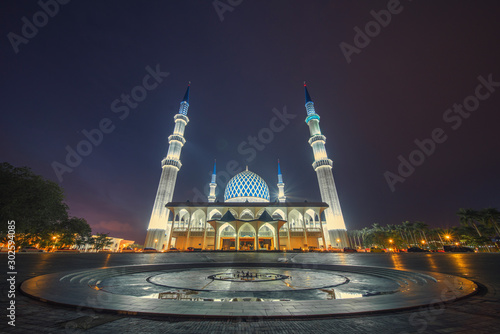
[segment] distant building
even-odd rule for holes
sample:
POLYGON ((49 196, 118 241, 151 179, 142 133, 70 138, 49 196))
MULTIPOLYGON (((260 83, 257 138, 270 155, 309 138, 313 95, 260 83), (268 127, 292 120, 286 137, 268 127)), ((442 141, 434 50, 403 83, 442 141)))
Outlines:
MULTIPOLYGON (((119 252, 124 248, 128 247, 136 242, 132 240, 128 240, 120 238, 112 237, 110 237, 106 238, 112 242, 109 246, 107 246, 102 250, 107 250, 113 252, 119 252)), ((94 246, 90 244, 86 244, 80 249, 86 252, 90 252, 95 251, 94 246)), ((94 235, 91 237, 95 238, 98 236, 94 235)))
POLYGON ((309 143, 314 153, 314 161, 312 165, 317 174, 322 201, 318 203, 300 202, 286 202, 285 186, 279 160, 277 178, 278 197, 271 203, 269 188, 266 182, 258 175, 247 169, 234 176, 227 184, 224 193, 224 202, 217 201, 215 190, 217 186, 215 162, 211 181, 208 202, 201 203, 179 202, 172 202, 177 174, 181 167, 180 156, 182 148, 185 143, 184 132, 189 120, 187 116, 189 105, 189 85, 180 106, 179 113, 174 116, 175 124, 173 133, 169 138, 169 147, 167 155, 162 161, 162 172, 144 246, 164 250, 173 247, 184 250, 190 247, 195 248, 217 250, 275 250, 307 248, 312 247, 337 248, 349 246, 345 225, 332 173, 333 162, 328 158, 325 147, 326 138, 320 131, 320 117, 315 111, 314 104, 304 83, 307 117, 305 121, 310 131, 309 143))

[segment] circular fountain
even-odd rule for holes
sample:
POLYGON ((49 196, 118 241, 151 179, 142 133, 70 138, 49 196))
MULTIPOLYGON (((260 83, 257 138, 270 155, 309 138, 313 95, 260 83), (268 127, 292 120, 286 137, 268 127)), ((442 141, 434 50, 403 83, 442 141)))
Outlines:
POLYGON ((179 263, 175 264, 146 265, 115 267, 44 275, 24 281, 20 289, 26 294, 36 299, 67 305, 132 314, 150 314, 189 317, 289 317, 326 316, 380 312, 419 307, 426 305, 439 305, 472 295, 478 287, 471 281, 456 276, 372 267, 335 265, 281 263, 179 263))

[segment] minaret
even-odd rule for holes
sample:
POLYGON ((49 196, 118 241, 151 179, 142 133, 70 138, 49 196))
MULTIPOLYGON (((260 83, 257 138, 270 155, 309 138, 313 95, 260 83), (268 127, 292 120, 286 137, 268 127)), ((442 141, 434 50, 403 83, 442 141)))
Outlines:
POLYGON ((326 137, 321 133, 320 126, 320 117, 315 111, 314 104, 311 98, 304 81, 305 97, 305 106, 307 113, 306 123, 309 127, 311 138, 310 136, 309 143, 313 149, 314 157, 314 161, 312 165, 317 174, 322 201, 328 204, 329 208, 324 211, 326 220, 326 225, 327 233, 325 233, 326 248, 330 246, 336 248, 341 248, 350 246, 347 236, 346 229, 334 180, 332 170, 333 162, 328 158, 325 147, 326 137))
POLYGON ((279 159, 278 160, 278 185, 277 183, 278 189, 278 201, 281 202, 285 202, 286 198, 285 194, 284 193, 284 188, 285 184, 283 182, 279 159))
POLYGON ((162 170, 161 176, 149 224, 144 247, 151 247, 161 251, 165 242, 169 238, 166 238, 168 211, 165 205, 171 201, 173 196, 177 175, 182 165, 180 161, 180 156, 182 148, 186 141, 184 138, 185 127, 189 121, 187 114, 189 106, 189 98, 190 82, 180 106, 178 114, 174 115, 175 125, 173 134, 168 137, 169 147, 167 155, 161 162, 162 170))
POLYGON ((216 161, 214 161, 214 167, 211 182, 209 186, 210 186, 210 193, 208 197, 208 202, 215 202, 216 199, 215 192, 217 186, 216 181, 216 161))

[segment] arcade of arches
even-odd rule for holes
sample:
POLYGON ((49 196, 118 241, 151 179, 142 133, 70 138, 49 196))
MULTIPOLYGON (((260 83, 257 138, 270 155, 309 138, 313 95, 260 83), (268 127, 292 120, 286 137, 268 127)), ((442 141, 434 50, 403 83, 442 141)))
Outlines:
POLYGON ((194 249, 211 250, 259 251, 305 249, 326 247, 323 240, 326 227, 325 222, 321 220, 322 213, 328 206, 324 203, 295 203, 291 202, 281 203, 204 203, 200 206, 189 203, 173 203, 166 205, 170 212, 170 217, 164 237, 158 240, 158 248, 165 250, 176 248, 180 250, 194 249))

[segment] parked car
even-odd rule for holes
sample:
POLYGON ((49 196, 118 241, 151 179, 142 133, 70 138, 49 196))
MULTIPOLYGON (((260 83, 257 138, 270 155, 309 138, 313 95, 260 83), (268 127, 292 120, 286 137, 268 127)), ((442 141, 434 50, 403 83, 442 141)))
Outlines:
POLYGON ((173 247, 172 246, 169 250, 169 252, 179 252, 179 250, 177 248, 173 247))
POLYGON ((37 247, 32 246, 29 246, 21 248, 20 252, 45 252, 45 250, 36 248, 37 247))
POLYGON ((377 253, 385 253, 386 251, 384 249, 380 248, 371 247, 370 252, 377 253))
POLYGON ((126 247, 122 248, 121 252, 124 253, 135 253, 135 250, 133 248, 129 247, 126 247))
POLYGON ((411 247, 407 249, 407 252, 429 252, 429 250, 424 249, 417 247, 411 247))
POLYGON ((194 251, 194 247, 189 247, 186 249, 189 253, 190 252, 194 251))
POLYGON ((65 248, 56 249, 55 252, 70 252, 79 253, 81 252, 77 249, 70 248, 68 247, 63 247, 65 248))
POLYGON ((462 246, 445 246, 443 247, 445 252, 473 252, 475 251, 471 248, 462 246))
POLYGON ((158 251, 154 248, 144 248, 143 251, 143 253, 158 253, 158 251))
POLYGON ((345 254, 346 253, 357 253, 357 250, 352 248, 346 247, 344 249, 345 254))

